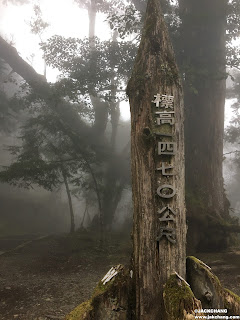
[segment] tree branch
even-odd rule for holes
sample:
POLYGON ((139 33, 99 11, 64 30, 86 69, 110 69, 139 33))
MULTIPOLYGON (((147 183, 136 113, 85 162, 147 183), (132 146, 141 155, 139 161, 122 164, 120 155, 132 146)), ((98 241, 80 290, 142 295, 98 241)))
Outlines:
POLYGON ((222 154, 225 155, 236 153, 240 153, 240 150, 237 150, 229 152, 222 154))
POLYGON ((47 101, 46 102, 53 111, 58 114, 62 122, 69 127, 72 132, 76 133, 79 137, 89 139, 89 135, 91 131, 91 127, 86 124, 80 117, 78 113, 72 108, 71 104, 67 103, 64 99, 58 97, 53 91, 50 85, 46 81, 44 77, 36 72, 27 62, 20 57, 16 49, 9 44, 0 36, 0 56, 13 70, 15 72, 21 76, 43 100, 47 101))

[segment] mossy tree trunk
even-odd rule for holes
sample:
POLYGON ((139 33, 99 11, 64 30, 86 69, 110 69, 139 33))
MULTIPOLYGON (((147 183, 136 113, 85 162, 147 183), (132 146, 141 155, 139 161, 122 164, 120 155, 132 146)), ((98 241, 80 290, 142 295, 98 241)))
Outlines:
POLYGON ((185 258, 186 232, 184 190, 184 149, 183 126, 183 99, 181 83, 167 29, 161 11, 159 0, 149 0, 146 15, 142 38, 131 79, 130 79, 127 92, 130 99, 132 132, 131 136, 132 156, 132 183, 134 207, 134 228, 133 232, 134 250, 134 274, 136 290, 136 320, 155 320, 166 319, 163 300, 163 287, 170 275, 176 271, 180 276, 185 277, 185 258), (162 95, 167 95, 166 99, 174 98, 173 106, 164 106, 163 100, 158 104, 157 99, 157 93, 162 100, 162 95), (164 112, 167 118, 172 111, 173 123, 157 120, 160 115, 155 112, 164 112), (164 146, 176 147, 176 153, 165 155, 164 146), (164 216, 164 212, 168 212, 168 217, 164 216))

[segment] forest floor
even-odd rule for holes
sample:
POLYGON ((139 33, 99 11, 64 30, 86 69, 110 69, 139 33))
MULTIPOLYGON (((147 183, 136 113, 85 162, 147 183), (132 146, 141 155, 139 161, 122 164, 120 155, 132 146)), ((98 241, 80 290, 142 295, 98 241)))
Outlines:
POLYGON ((9 239, 0 239, 0 320, 49 320, 53 319, 57 320, 64 319, 64 316, 75 308, 80 303, 90 298, 93 291, 99 281, 107 272, 111 267, 120 263, 127 265, 130 260, 130 252, 131 250, 129 238, 124 242, 120 236, 114 236, 108 243, 104 250, 99 248, 99 242, 93 234, 81 233, 83 234, 77 234, 72 237, 66 236, 53 236, 47 237, 30 242, 33 237, 9 239), (14 246, 18 246, 22 243, 26 244, 24 246, 13 250, 14 246), (6 253, 1 255, 1 251, 6 253))
MULTIPOLYGON (((89 298, 98 282, 112 266, 120 263, 128 265, 130 261, 131 251, 131 242, 126 236, 116 235, 109 240, 104 250, 99 248, 99 243, 93 234, 83 233, 78 233, 71 237, 61 235, 42 238, 36 237, 32 242, 33 236, 18 238, 0 239, 0 320, 61 320, 79 304, 89 298), (19 247, 21 243, 25 245, 19 247)), ((196 254, 196 256, 212 267, 212 271, 218 276, 225 287, 240 295, 240 251, 235 250, 223 253, 196 254)))

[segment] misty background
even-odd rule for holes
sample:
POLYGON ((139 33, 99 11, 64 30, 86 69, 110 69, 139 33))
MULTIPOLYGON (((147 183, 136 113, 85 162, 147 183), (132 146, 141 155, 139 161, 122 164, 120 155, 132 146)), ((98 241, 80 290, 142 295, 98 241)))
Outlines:
MULTIPOLYGON (((40 2, 28 2, 21 4, 0 2, 0 33, 5 39, 17 48, 19 54, 41 74, 45 74, 48 81, 53 82, 59 80, 60 72, 51 66, 45 67, 45 62, 43 58, 43 52, 40 48, 40 43, 56 34, 61 36, 83 38, 89 36, 89 18, 87 9, 81 8, 75 1, 50 1, 44 0, 40 2), (34 10, 35 6, 39 6, 41 19, 49 25, 41 32, 33 32, 31 24, 39 18, 34 10)), ((67 232, 70 226, 68 201, 64 186, 61 186, 52 192, 47 191, 35 185, 28 190, 7 185, 1 183, 0 188, 1 217, 0 226, 0 234, 33 233, 44 233, 67 232)), ((14 156, 9 152, 8 146, 21 145, 21 128, 29 116, 28 109, 11 113, 7 120, 8 124, 0 132, 1 145, 0 158, 0 166, 8 166, 14 160, 14 156)), ((239 185, 240 181, 239 169, 234 159, 235 146, 225 142, 224 151, 225 157, 223 162, 224 174, 224 182, 227 195, 230 202, 231 211, 234 216, 240 217, 239 185)), ((120 104, 120 119, 116 141, 116 148, 121 151, 130 139, 130 114, 128 102, 124 100, 120 104)), ((93 205, 84 216, 86 205, 84 197, 76 194, 72 197, 76 228, 89 226, 98 209, 93 205)), ((114 215, 113 228, 119 228, 131 215, 131 193, 129 184, 124 190, 114 215)), ((15 73, 11 74, 11 69, 7 66, 1 74, 1 89, 10 99, 18 92, 23 80, 15 73)), ((106 20, 107 14, 98 11, 96 19, 95 35, 102 40, 111 39, 113 34, 106 20)), ((231 105, 235 100, 231 98, 226 100, 225 119, 225 127, 228 127, 233 115, 231 105)), ((227 82, 228 89, 233 86, 230 78, 227 82)), ((108 124, 107 130, 110 137, 110 125, 108 124)))
MULTIPOLYGON (((79 7, 75 1, 53 1, 29 2, 24 4, 0 2, 0 28, 1 36, 17 48, 19 54, 40 74, 44 74, 45 64, 39 43, 56 34, 61 36, 83 38, 88 36, 89 30, 89 22, 87 10, 79 7), (33 6, 39 6, 41 13, 41 18, 49 24, 40 37, 31 30, 31 25, 37 18, 33 6)), ((69 206, 65 189, 61 186, 51 192, 45 190, 33 184, 30 189, 26 190, 1 183, 0 188, 1 217, 0 228, 1 235, 11 235, 29 233, 49 233, 66 232, 70 229, 69 206)), ((9 123, 5 124, 5 128, 0 133, 1 144, 0 159, 0 165, 4 167, 12 163, 14 157, 8 149, 9 146, 21 145, 21 129, 29 115, 27 110, 13 112, 8 118, 9 123)), ((76 227, 88 227, 98 210, 94 203, 85 213, 86 201, 82 196, 75 194, 72 198, 76 227)), ((120 104, 121 115, 116 140, 116 148, 120 151, 130 141, 130 112, 128 103, 124 99, 120 104)), ((112 229, 120 228, 126 219, 131 221, 131 194, 130 185, 124 189, 116 210, 112 229)), ((11 69, 7 65, 1 75, 1 89, 10 99, 18 92, 23 80, 15 73, 11 74, 11 69)), ((105 20, 107 15, 102 13, 97 13, 95 35, 102 40, 112 39, 112 32, 105 20)), ((59 79, 60 72, 55 68, 46 66, 46 75, 47 81, 54 82, 59 79)), ((106 129, 110 137, 110 124, 106 129)))

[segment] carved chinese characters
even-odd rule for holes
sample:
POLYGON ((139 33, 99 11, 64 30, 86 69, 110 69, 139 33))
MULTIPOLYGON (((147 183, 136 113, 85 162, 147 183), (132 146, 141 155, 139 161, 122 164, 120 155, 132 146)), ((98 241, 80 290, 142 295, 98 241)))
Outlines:
POLYGON ((170 142, 158 142, 158 155, 175 155, 176 151, 176 143, 170 142))
POLYGON ((174 169, 174 163, 173 159, 177 152, 177 144, 174 140, 173 130, 175 123, 174 100, 174 96, 170 95, 162 95, 157 93, 152 101, 155 105, 154 113, 157 127, 159 129, 157 135, 158 139, 157 144, 157 153, 159 157, 159 164, 156 170, 158 173, 158 181, 160 181, 156 191, 157 195, 165 204, 163 207, 158 209, 157 216, 159 225, 157 237, 157 241, 160 241, 165 238, 169 243, 176 244, 176 220, 177 210, 171 206, 171 200, 175 197, 177 192, 175 187, 173 184, 173 178, 175 174, 174 169))
POLYGON ((176 193, 176 191, 174 187, 170 185, 162 185, 158 187, 157 192, 158 195, 163 198, 172 198, 176 193))
POLYGON ((173 125, 175 123, 174 120, 174 112, 155 112, 156 115, 160 115, 159 116, 157 119, 157 124, 159 125, 164 124, 168 124, 173 125))
POLYGON ((167 109, 172 109, 173 111, 174 96, 164 95, 156 94, 158 95, 154 95, 155 100, 151 101, 154 103, 155 103, 157 108, 161 107, 167 109))
POLYGON ((159 221, 162 222, 171 221, 175 222, 175 220, 176 212, 174 210, 167 206, 166 208, 165 206, 162 210, 158 210, 159 221))

